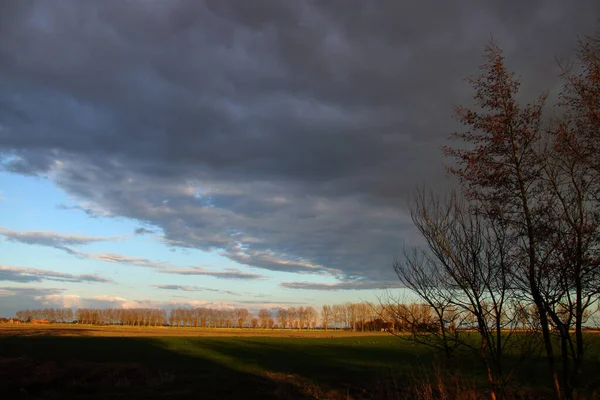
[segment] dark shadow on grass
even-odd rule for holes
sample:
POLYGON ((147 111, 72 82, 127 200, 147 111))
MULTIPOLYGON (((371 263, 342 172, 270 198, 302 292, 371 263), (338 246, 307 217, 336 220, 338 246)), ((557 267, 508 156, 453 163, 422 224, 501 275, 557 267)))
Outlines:
MULTIPOLYGON (((34 398, 39 399, 72 398, 92 399, 120 397, 130 399, 152 398, 265 399, 273 398, 288 399, 333 398, 390 398, 377 396, 378 385, 387 379, 413 375, 417 371, 430 371, 436 360, 434 354, 424 348, 395 337, 358 337, 329 339, 249 337, 161 337, 157 338, 53 336, 0 336, 0 393, 5 394, 4 398, 34 398)), ((527 385, 536 384, 536 376, 543 377, 544 360, 532 359, 521 366, 518 375, 522 376, 527 385)), ((481 369, 476 357, 465 355, 456 360, 456 365, 467 379, 475 378, 481 369)))
POLYGON ((241 372, 203 358, 199 358, 166 349, 159 340, 144 338, 66 337, 38 336, 34 337, 0 337, 0 392, 4 398, 41 399, 78 398, 83 399, 120 398, 135 399, 156 398, 261 399, 277 398, 276 393, 289 392, 288 398, 296 398, 289 388, 267 378, 241 372))
MULTIPOLYGON (((188 343, 192 347, 208 347, 211 351, 242 362, 257 365, 266 370, 289 374, 296 374, 320 387, 345 391, 352 396, 368 397, 383 380, 392 378, 403 380, 421 373, 435 370, 434 366, 442 363, 443 359, 432 351, 409 341, 390 336, 389 338, 378 338, 360 337, 329 340, 270 338, 191 338, 188 343)), ((507 354, 504 367, 514 366, 515 372, 511 381, 514 388, 544 389, 547 385, 546 365, 544 358, 531 356, 524 360, 516 355, 507 354)), ((472 382, 483 390, 487 389, 485 372, 478 357, 472 352, 458 353, 455 358, 446 364, 468 381, 472 382)), ((594 360, 587 365, 585 380, 594 386, 594 360)))
POLYGON ((360 398, 372 398, 372 387, 381 379, 389 376, 398 365, 406 366, 420 357, 414 348, 402 346, 392 337, 381 339, 360 338, 326 339, 171 337, 153 338, 27 336, 0 337, 0 393, 11 394, 10 398, 86 398, 93 399, 123 396, 127 398, 217 398, 221 399, 254 398, 308 399, 313 398, 346 398, 347 394, 360 398))
POLYGON ((188 343, 189 347, 206 348, 229 359, 238 359, 242 363, 259 366, 264 370, 287 374, 295 375, 327 391, 334 391, 348 394, 352 397, 370 398, 375 386, 383 380, 401 374, 405 375, 410 372, 411 366, 431 362, 432 356, 429 352, 418 349, 391 336, 381 339, 374 339, 366 337, 345 338, 332 340, 322 339, 251 338, 189 338, 188 343))

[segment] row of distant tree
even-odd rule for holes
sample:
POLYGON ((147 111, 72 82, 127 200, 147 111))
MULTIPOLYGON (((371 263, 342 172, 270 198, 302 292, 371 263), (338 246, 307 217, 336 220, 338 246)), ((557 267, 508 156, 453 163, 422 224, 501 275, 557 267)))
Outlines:
POLYGON ((34 320, 47 320, 52 322, 61 323, 69 323, 75 321, 75 313, 73 309, 67 308, 46 308, 44 309, 35 309, 29 310, 29 309, 17 311, 16 316, 20 321, 26 322, 34 320))
MULTIPOLYGON (((312 306, 257 310, 255 314, 245 308, 234 308, 226 309, 181 307, 168 310, 157 308, 80 308, 75 310, 68 308, 27 309, 19 311, 15 314, 20 321, 26 322, 46 320, 50 323, 73 323, 99 325, 152 326, 211 328, 295 329, 312 329, 366 331, 388 330, 394 332, 407 332, 423 334, 440 333, 441 327, 437 308, 425 303, 405 303, 390 296, 384 296, 386 300, 375 304, 364 302, 323 305, 319 312, 312 306)), ((534 306, 517 303, 506 305, 499 319, 509 329, 528 330, 537 330, 539 317, 534 306), (511 326, 510 321, 516 321, 511 326)), ((447 307, 444 312, 444 329, 448 332, 477 330, 477 320, 471 317, 472 313, 458 307, 447 307)))
POLYGON ((194 327, 211 328, 297 329, 313 329, 367 331, 386 329, 400 331, 410 329, 426 328, 433 321, 431 307, 420 304, 375 305, 368 303, 352 303, 348 302, 343 304, 323 305, 320 311, 311 306, 270 309, 262 309, 254 314, 246 308, 219 309, 215 308, 196 308, 184 307, 168 310, 157 308, 80 308, 76 310, 65 308, 28 309, 19 311, 15 314, 21 321, 46 320, 52 323, 73 323, 101 325, 194 327))

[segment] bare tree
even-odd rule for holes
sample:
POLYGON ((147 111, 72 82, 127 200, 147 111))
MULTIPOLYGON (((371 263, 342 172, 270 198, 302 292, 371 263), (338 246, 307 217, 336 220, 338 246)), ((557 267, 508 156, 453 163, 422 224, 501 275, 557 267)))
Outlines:
POLYGON ((270 310, 266 309, 261 309, 258 314, 258 318, 260 323, 260 328, 265 329, 267 328, 269 324, 269 319, 270 321, 272 319, 272 315, 270 310))
POLYGON ((316 310, 313 307, 309 306, 305 308, 306 322, 307 329, 314 329, 316 325, 318 314, 316 310))
POLYGON ((298 311, 295 307, 291 307, 287 309, 287 311, 289 320, 289 324, 291 329, 298 329, 299 320, 299 316, 298 311))
POLYGON ((249 312, 247 309, 243 308, 239 308, 235 310, 236 318, 237 323, 239 328, 243 328, 249 316, 249 312))
POLYGON ((321 316, 322 324, 325 331, 327 331, 330 323, 331 323, 332 319, 332 313, 331 306, 327 305, 323 305, 322 307, 321 316))
POLYGON ((565 392, 572 392, 576 398, 579 385, 579 376, 583 370, 584 346, 583 326, 600 292, 600 79, 600 32, 594 37, 587 37, 580 41, 578 55, 578 64, 564 67, 562 76, 564 83, 559 105, 561 116, 555 120, 549 131, 551 137, 546 148, 546 173, 548 183, 556 200, 552 212, 552 228, 557 255, 552 260, 557 264, 555 269, 560 269, 559 294, 547 309, 561 342, 561 351, 565 392), (575 337, 569 332, 574 329, 575 337))
POLYGON ((548 131, 541 128, 544 95, 535 103, 523 106, 518 102, 519 82, 506 70, 500 50, 493 44, 488 47, 481 75, 471 79, 478 108, 457 108, 457 117, 468 129, 463 133, 457 133, 454 137, 462 142, 459 146, 446 148, 446 154, 457 160, 458 166, 449 170, 458 176, 472 208, 507 231, 507 235, 514 244, 511 253, 515 285, 522 296, 527 296, 536 307, 537 325, 541 331, 547 362, 557 397, 569 399, 576 395, 578 373, 582 366, 584 347, 582 329, 586 311, 598 297, 598 269, 599 183, 600 137, 598 133, 600 109, 600 46, 597 38, 588 38, 580 43, 580 73, 574 74, 570 68, 564 68, 565 86, 561 95, 561 114, 548 131), (555 360, 551 329, 558 335, 561 345, 558 349, 562 370, 560 375, 555 360), (575 341, 571 338, 570 328, 576 329, 575 341))
POLYGON ((336 327, 341 330, 343 327, 343 323, 345 319, 345 312, 344 305, 340 304, 336 304, 332 306, 332 312, 334 324, 334 327, 336 327))
POLYGON ((541 145, 541 116, 546 97, 542 95, 537 102, 523 107, 517 101, 519 82, 506 70, 501 52, 493 43, 486 50, 486 63, 482 67, 482 75, 469 79, 474 89, 478 109, 457 108, 457 117, 467 128, 467 132, 455 134, 455 138, 471 145, 467 150, 462 147, 446 147, 446 154, 455 158, 459 166, 449 170, 459 177, 466 194, 479 209, 481 213, 499 221, 512 229, 520 247, 519 264, 523 271, 515 275, 522 278, 522 289, 529 293, 539 312, 540 321, 547 361, 557 397, 562 398, 562 390, 556 367, 547 311, 549 301, 544 297, 543 288, 555 288, 554 275, 546 263, 550 249, 544 239, 547 232, 547 210, 549 205, 542 179, 543 171, 539 149, 541 145))
POLYGON ((277 317, 279 322, 279 328, 284 330, 287 326, 289 321, 289 314, 287 309, 281 308, 278 311, 277 317))
POLYGON ((436 328, 425 340, 422 336, 416 336, 420 341, 441 346, 449 354, 452 349, 462 346, 476 350, 486 370, 492 399, 503 397, 504 388, 512 370, 507 371, 505 363, 505 351, 508 346, 516 346, 511 334, 518 324, 517 314, 508 311, 516 289, 513 261, 510 255, 515 246, 507 228, 498 221, 485 218, 476 210, 471 210, 454 192, 443 201, 433 195, 419 191, 411 208, 412 219, 426 241, 428 248, 405 254, 405 258, 396 262, 394 267, 401 281, 421 297, 428 305, 427 310, 405 310, 404 322, 413 327, 417 323, 436 328), (471 339, 457 333, 457 329, 466 328, 472 320, 478 333, 478 345, 473 348, 471 339))

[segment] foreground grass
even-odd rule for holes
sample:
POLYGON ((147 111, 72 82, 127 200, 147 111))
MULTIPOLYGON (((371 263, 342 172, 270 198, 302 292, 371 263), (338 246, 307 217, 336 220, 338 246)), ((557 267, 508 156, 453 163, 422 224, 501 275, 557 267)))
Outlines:
POLYGON ((137 330, 124 328, 97 330, 61 329, 49 326, 12 329, 4 329, 0 335, 0 390, 4 393, 22 393, 49 398, 69 397, 102 398, 120 395, 130 398, 311 398, 369 398, 368 390, 402 358, 418 359, 421 353, 398 345, 397 338, 381 333, 374 336, 360 336, 343 332, 324 333, 287 331, 251 332, 200 330, 194 332, 203 336, 191 336, 194 330, 168 329, 163 332, 179 336, 140 337, 137 330), (253 334, 258 336, 233 336, 253 334))
MULTIPOLYGON (((364 399, 385 399, 400 398, 405 383, 417 374, 430 372, 435 358, 427 349, 395 337, 380 333, 363 336, 359 333, 278 331, 206 330, 151 328, 140 328, 149 331, 142 334, 139 328, 74 327, 70 326, 26 326, 0 329, 0 393, 10 394, 9 398, 116 398, 216 398, 295 399, 299 398, 364 399)), ((516 382, 543 394, 545 385, 543 361, 533 358, 521 365, 516 382)), ((467 357, 457 361, 461 371, 461 378, 478 386, 482 382, 476 372, 479 366, 477 360, 467 357)))

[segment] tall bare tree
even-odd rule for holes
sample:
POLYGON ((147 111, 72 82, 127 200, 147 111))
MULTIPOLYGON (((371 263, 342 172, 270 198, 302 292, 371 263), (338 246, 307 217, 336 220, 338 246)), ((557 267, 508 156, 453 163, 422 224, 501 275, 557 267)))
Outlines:
POLYGON ((324 330, 327 331, 332 320, 332 313, 331 306, 329 305, 323 305, 322 308, 321 315, 321 319, 324 330))
POLYGON ((600 49, 598 37, 582 40, 579 53, 580 69, 577 74, 567 67, 563 74, 565 85, 561 97, 559 115, 549 129, 542 129, 542 113, 545 95, 532 104, 522 105, 518 102, 519 81, 507 71, 500 49, 492 44, 486 49, 486 61, 480 75, 470 80, 475 91, 476 108, 457 108, 457 117, 467 127, 467 131, 453 135, 461 142, 458 146, 445 148, 446 154, 454 158, 458 165, 449 171, 458 176, 472 207, 487 219, 506 228, 513 242, 513 275, 522 295, 528 296, 536 307, 537 325, 541 331, 547 362, 557 397, 569 399, 576 395, 584 348, 582 329, 586 310, 597 300, 598 288, 599 164, 600 137, 598 120, 600 99, 599 81, 600 49), (552 327, 559 337, 561 345, 556 351, 552 344, 552 327), (561 371, 554 360, 557 351, 561 361, 561 371), (574 343, 569 331, 574 327, 576 332, 574 343))
POLYGON ((469 347, 476 351, 486 370, 492 399, 501 398, 508 378, 512 370, 505 367, 505 349, 516 345, 511 333, 517 326, 518 320, 515 313, 509 311, 516 290, 513 261, 510 255, 514 247, 509 230, 497 220, 484 218, 477 210, 470 210, 465 202, 454 193, 443 199, 423 191, 418 192, 411 208, 412 220, 427 242, 427 248, 411 252, 405 252, 405 257, 396 261, 394 267, 400 280, 417 294, 429 306, 425 309, 406 307, 395 312, 398 318, 412 329, 413 337, 427 344, 439 346, 449 354, 458 346, 469 347), (461 328, 469 328, 472 320, 478 333, 476 341, 456 331, 461 328), (413 328, 423 325, 418 331, 413 328), (417 335, 425 331, 428 335, 417 335), (422 313, 429 310, 429 316, 422 313), (422 329, 429 326, 433 329, 422 329))
POLYGON ((277 317, 280 330, 281 329, 286 329, 287 326, 289 322, 289 314, 287 309, 281 308, 278 310, 277 317))
POLYGON ((266 309, 261 309, 258 314, 259 324, 260 322, 260 328, 265 329, 269 326, 269 322, 272 318, 272 315, 270 310, 266 309))

